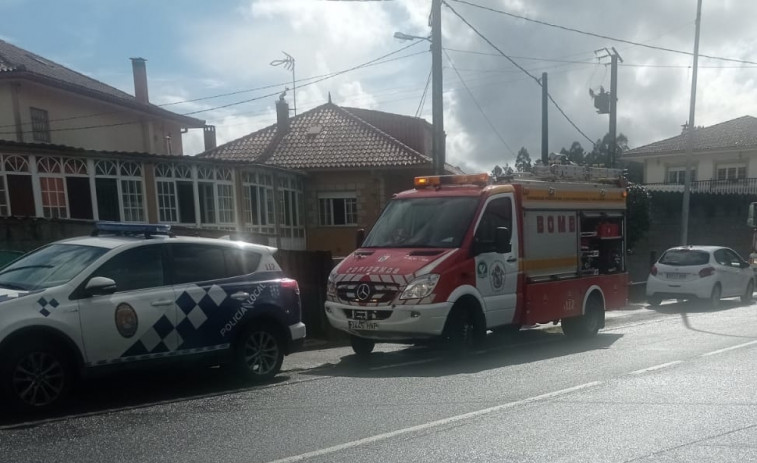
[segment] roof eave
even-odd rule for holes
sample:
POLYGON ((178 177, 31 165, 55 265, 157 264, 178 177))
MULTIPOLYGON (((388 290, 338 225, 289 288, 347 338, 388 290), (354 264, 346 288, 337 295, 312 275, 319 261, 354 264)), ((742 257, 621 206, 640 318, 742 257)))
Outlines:
POLYGON ((205 126, 205 121, 187 116, 177 114, 154 105, 141 103, 135 100, 130 100, 91 89, 27 71, 5 71, 0 73, 0 79, 23 79, 57 88, 125 107, 154 116, 172 120, 187 128, 201 128, 205 126))

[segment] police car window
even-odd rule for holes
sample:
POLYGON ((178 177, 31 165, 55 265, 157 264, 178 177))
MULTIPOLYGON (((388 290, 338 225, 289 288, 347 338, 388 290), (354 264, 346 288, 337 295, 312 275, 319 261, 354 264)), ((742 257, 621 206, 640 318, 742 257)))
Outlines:
POLYGON ((228 276, 236 276, 249 274, 257 271, 261 257, 260 253, 231 248, 224 248, 223 252, 227 269, 228 276))
POLYGON ((227 269, 224 253, 224 247, 207 244, 181 243, 172 245, 172 271, 174 284, 188 283, 208 281, 221 279, 232 276, 227 269))
POLYGON ((42 289, 64 284, 81 273, 84 269, 110 249, 90 246, 63 244, 53 244, 41 248, 23 256, 0 271, 0 287, 23 290, 42 289))
POLYGON ((162 253, 163 245, 149 245, 126 250, 110 259, 90 276, 100 276, 112 279, 116 282, 116 292, 129 291, 161 286, 165 285, 162 253))
POLYGON ((499 227, 506 227, 511 229, 512 225, 511 211, 512 211, 510 198, 498 198, 489 202, 483 214, 476 233, 476 238, 482 242, 494 242, 496 229, 499 227))

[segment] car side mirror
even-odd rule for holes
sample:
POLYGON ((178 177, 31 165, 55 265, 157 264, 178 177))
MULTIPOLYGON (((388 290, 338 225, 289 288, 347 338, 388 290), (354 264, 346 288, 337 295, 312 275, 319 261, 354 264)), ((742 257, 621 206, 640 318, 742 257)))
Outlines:
POLYGON ((365 229, 361 228, 356 230, 356 248, 360 248, 362 245, 365 239, 365 229))
POLYGON ((495 248, 496 252, 502 254, 511 252, 512 248, 511 243, 511 232, 509 228, 505 227, 498 227, 495 232, 495 248))
POLYGON ((84 293, 88 296, 104 295, 111 294, 115 292, 117 288, 116 282, 113 280, 105 277, 101 277, 97 276, 90 279, 87 283, 84 288, 84 293))

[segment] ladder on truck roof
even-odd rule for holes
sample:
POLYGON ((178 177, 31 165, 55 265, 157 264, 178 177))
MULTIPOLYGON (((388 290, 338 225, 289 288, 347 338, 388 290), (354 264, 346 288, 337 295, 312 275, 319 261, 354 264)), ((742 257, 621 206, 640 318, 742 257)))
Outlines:
POLYGON ((622 169, 594 167, 560 164, 553 164, 551 165, 537 165, 532 168, 532 172, 517 172, 496 178, 496 182, 503 181, 508 182, 522 180, 559 181, 565 181, 597 183, 608 183, 623 186, 625 182, 622 169))

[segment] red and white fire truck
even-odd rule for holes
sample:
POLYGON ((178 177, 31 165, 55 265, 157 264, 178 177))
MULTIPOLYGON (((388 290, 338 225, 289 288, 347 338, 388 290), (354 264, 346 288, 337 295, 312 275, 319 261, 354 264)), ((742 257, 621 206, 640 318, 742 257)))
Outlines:
POLYGON ((455 345, 479 344, 489 330, 518 330, 521 326, 561 322, 564 333, 570 336, 593 336, 604 326, 605 310, 624 307, 627 302, 627 283, 625 237, 626 188, 618 170, 556 165, 535 167, 535 173, 493 182, 488 174, 415 177, 415 189, 395 194, 362 244, 330 272, 325 313, 331 325, 350 334, 356 354, 370 354, 376 342, 413 342, 440 337, 455 345))

